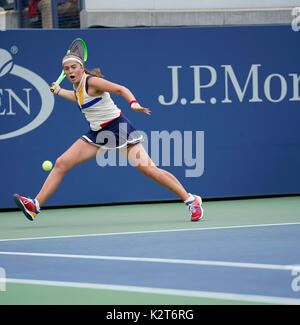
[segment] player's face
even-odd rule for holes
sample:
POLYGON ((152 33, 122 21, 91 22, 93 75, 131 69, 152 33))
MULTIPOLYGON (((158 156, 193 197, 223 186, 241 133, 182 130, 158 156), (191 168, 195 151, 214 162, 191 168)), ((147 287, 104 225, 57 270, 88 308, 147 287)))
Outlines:
POLYGON ((67 78, 74 84, 75 84, 79 83, 82 77, 84 70, 84 69, 81 64, 80 64, 76 61, 74 61, 70 60, 65 63, 63 67, 67 78))

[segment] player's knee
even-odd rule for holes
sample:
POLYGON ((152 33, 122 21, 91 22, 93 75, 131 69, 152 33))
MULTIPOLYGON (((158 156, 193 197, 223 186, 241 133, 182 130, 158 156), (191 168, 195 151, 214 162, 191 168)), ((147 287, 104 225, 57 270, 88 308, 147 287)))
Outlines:
POLYGON ((139 170, 146 176, 150 178, 154 178, 158 177, 159 171, 157 167, 155 166, 139 166, 139 170))
POLYGON ((61 171, 62 172, 66 172, 72 168, 72 167, 69 161, 68 161, 63 155, 61 156, 56 160, 54 168, 55 168, 61 171))

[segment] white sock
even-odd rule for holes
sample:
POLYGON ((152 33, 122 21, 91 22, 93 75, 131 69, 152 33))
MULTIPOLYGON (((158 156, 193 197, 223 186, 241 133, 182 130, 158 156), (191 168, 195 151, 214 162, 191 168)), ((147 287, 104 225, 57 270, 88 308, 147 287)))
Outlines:
POLYGON ((185 201, 184 201, 186 204, 191 201, 195 200, 195 198, 192 194, 188 193, 189 195, 188 199, 185 201))
POLYGON ((35 204, 38 211, 40 211, 40 208, 39 203, 37 199, 33 200, 35 201, 35 204))

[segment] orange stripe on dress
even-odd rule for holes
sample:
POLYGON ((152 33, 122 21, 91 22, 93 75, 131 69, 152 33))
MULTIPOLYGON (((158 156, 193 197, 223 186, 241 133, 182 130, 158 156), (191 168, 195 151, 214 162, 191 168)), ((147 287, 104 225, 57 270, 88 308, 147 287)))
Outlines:
POLYGON ((81 87, 79 91, 77 91, 78 103, 81 107, 84 103, 84 99, 83 98, 85 86, 86 81, 86 77, 85 75, 84 80, 81 87))

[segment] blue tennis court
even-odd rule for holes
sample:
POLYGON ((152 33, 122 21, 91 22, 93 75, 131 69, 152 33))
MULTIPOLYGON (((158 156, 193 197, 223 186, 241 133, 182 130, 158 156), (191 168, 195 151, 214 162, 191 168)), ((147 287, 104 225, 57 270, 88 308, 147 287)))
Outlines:
MULTIPOLYGON (((124 295, 130 293, 127 303, 144 304, 148 302, 147 297, 157 297, 152 300, 166 304, 173 299, 188 304, 216 304, 243 303, 300 304, 299 256, 300 234, 300 218, 295 209, 300 198, 288 198, 245 200, 226 202, 206 202, 206 219, 197 223, 183 222, 180 229, 176 217, 173 230, 170 222, 170 229, 159 229, 159 221, 156 230, 147 229, 148 218, 141 218, 140 222, 146 230, 124 231, 119 227, 116 232, 71 234, 55 236, 40 236, 35 238, 1 239, 0 244, 0 266, 6 270, 7 291, 0 293, 1 304, 5 303, 5 296, 10 290, 15 293, 25 287, 64 288, 65 292, 71 289, 94 291, 87 303, 103 303, 102 299, 93 295, 107 292, 113 293, 112 301, 122 303, 124 295), (291 205, 290 218, 285 218, 285 222, 278 222, 276 212, 274 214, 274 221, 265 223, 266 217, 261 217, 262 223, 254 223, 246 217, 248 213, 240 214, 240 223, 236 225, 235 213, 247 205, 249 211, 255 202, 266 207, 272 202, 291 205), (232 218, 227 221, 228 225, 222 225, 222 217, 214 214, 223 203, 224 207, 232 204, 232 218), (249 224, 241 224, 248 220, 249 224), (219 225, 212 224, 219 221, 219 225)), ((160 207, 151 204, 144 207, 149 217, 160 207)), ((132 210, 132 219, 127 219, 128 223, 135 221, 134 206, 127 206, 123 209, 132 210)), ((60 213, 65 209, 49 210, 49 214, 60 213)), ((46 295, 43 299, 48 304, 50 298, 46 295)), ((168 204, 178 209, 178 203, 168 204)), ((77 209, 69 209, 69 213, 74 213, 77 209)), ((47 226, 41 219, 41 227, 47 226)), ((20 223, 24 222, 20 215, 20 223)), ((118 208, 109 207, 113 210, 118 208)))

